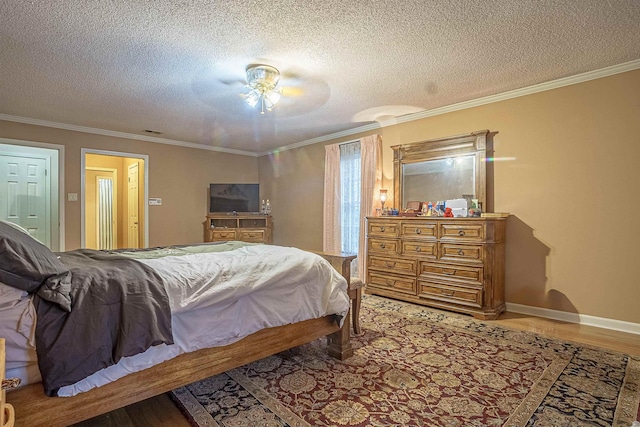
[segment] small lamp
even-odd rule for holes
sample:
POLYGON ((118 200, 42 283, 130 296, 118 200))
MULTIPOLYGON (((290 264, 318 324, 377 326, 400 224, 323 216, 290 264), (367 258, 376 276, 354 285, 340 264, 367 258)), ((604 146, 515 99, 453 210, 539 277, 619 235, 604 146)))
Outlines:
POLYGON ((387 199, 387 190, 385 189, 380 189, 380 197, 382 212, 384 212, 384 206, 387 199))

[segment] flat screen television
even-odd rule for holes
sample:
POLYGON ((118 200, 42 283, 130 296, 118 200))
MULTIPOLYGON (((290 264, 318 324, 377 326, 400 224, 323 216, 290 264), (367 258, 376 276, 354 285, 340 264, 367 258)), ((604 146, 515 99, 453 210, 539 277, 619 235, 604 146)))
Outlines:
POLYGON ((232 184, 212 183, 210 186, 210 196, 209 213, 236 212, 260 212, 260 203, 259 184, 232 184))

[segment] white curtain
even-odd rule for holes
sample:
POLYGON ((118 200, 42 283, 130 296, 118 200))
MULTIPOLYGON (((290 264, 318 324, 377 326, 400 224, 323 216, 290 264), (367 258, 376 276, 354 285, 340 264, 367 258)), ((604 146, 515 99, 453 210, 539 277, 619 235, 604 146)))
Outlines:
POLYGON ((325 168, 323 218, 323 251, 330 253, 339 253, 341 250, 340 227, 341 220, 340 215, 340 152, 338 144, 334 144, 325 146, 325 168))
POLYGON ((97 211, 98 217, 98 249, 102 250, 109 249, 107 250, 113 249, 113 237, 114 233, 113 226, 113 181, 109 178, 98 178, 98 207, 97 211))
MULTIPOLYGON (((366 258, 366 224, 365 217, 375 215, 375 206, 379 206, 379 200, 378 196, 382 181, 382 143, 380 135, 371 135, 360 140, 359 145, 360 150, 359 175, 360 184, 359 205, 357 210, 358 226, 353 228, 358 229, 357 260, 357 267, 353 268, 352 276, 356 276, 365 282, 366 278, 365 264, 366 258)), ((339 144, 325 146, 324 228, 323 233, 323 251, 336 253, 343 251, 343 239, 349 238, 349 245, 353 245, 353 238, 341 236, 341 232, 343 220, 342 215, 354 214, 355 209, 350 209, 348 214, 342 208, 341 183, 346 181, 341 175, 341 155, 346 156, 349 151, 349 144, 342 144, 346 147, 342 151, 339 144)), ((349 178, 349 182, 353 183, 356 178, 349 178)), ((356 197, 351 195, 347 200, 356 197)), ((350 163, 346 161, 345 168, 350 163)))
POLYGON ((375 215, 376 202, 379 204, 379 191, 382 185, 382 143, 380 135, 377 134, 365 137, 360 140, 361 146, 361 195, 360 218, 358 256, 358 276, 365 284, 367 275, 365 270, 366 262, 366 222, 365 217, 375 215))

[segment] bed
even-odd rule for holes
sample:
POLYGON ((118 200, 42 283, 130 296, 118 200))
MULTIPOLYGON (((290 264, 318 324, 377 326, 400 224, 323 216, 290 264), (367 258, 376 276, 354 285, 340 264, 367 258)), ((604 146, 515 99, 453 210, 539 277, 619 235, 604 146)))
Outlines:
POLYGON ((0 335, 7 335, 7 378, 18 373, 28 384, 8 393, 7 401, 15 407, 17 425, 65 426, 90 418, 327 335, 329 354, 343 360, 353 354, 349 341, 349 261, 354 257, 327 254, 323 256, 294 248, 237 242, 176 246, 135 251, 102 251, 80 250, 54 254, 15 226, 0 223, 0 250, 2 254, 0 269, 0 335), (33 373, 34 358, 38 369, 33 373))

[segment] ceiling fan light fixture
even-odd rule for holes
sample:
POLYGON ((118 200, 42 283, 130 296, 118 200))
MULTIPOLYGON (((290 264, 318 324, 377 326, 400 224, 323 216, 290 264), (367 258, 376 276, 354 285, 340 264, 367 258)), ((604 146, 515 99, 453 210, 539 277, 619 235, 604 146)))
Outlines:
POLYGON ((274 106, 278 103, 281 97, 279 90, 274 90, 267 92, 264 94, 265 102, 267 102, 273 105, 274 106))
POLYGON ((261 104, 261 114, 264 114, 264 110, 271 111, 281 98, 280 90, 275 88, 279 81, 280 75, 279 71, 274 67, 262 64, 251 65, 246 68, 247 80, 247 87, 251 89, 244 99, 253 108, 259 101, 261 104))
POLYGON ((250 107, 255 107, 255 106, 258 102, 260 99, 261 95, 259 91, 255 89, 251 89, 249 93, 246 95, 245 100, 250 107))

